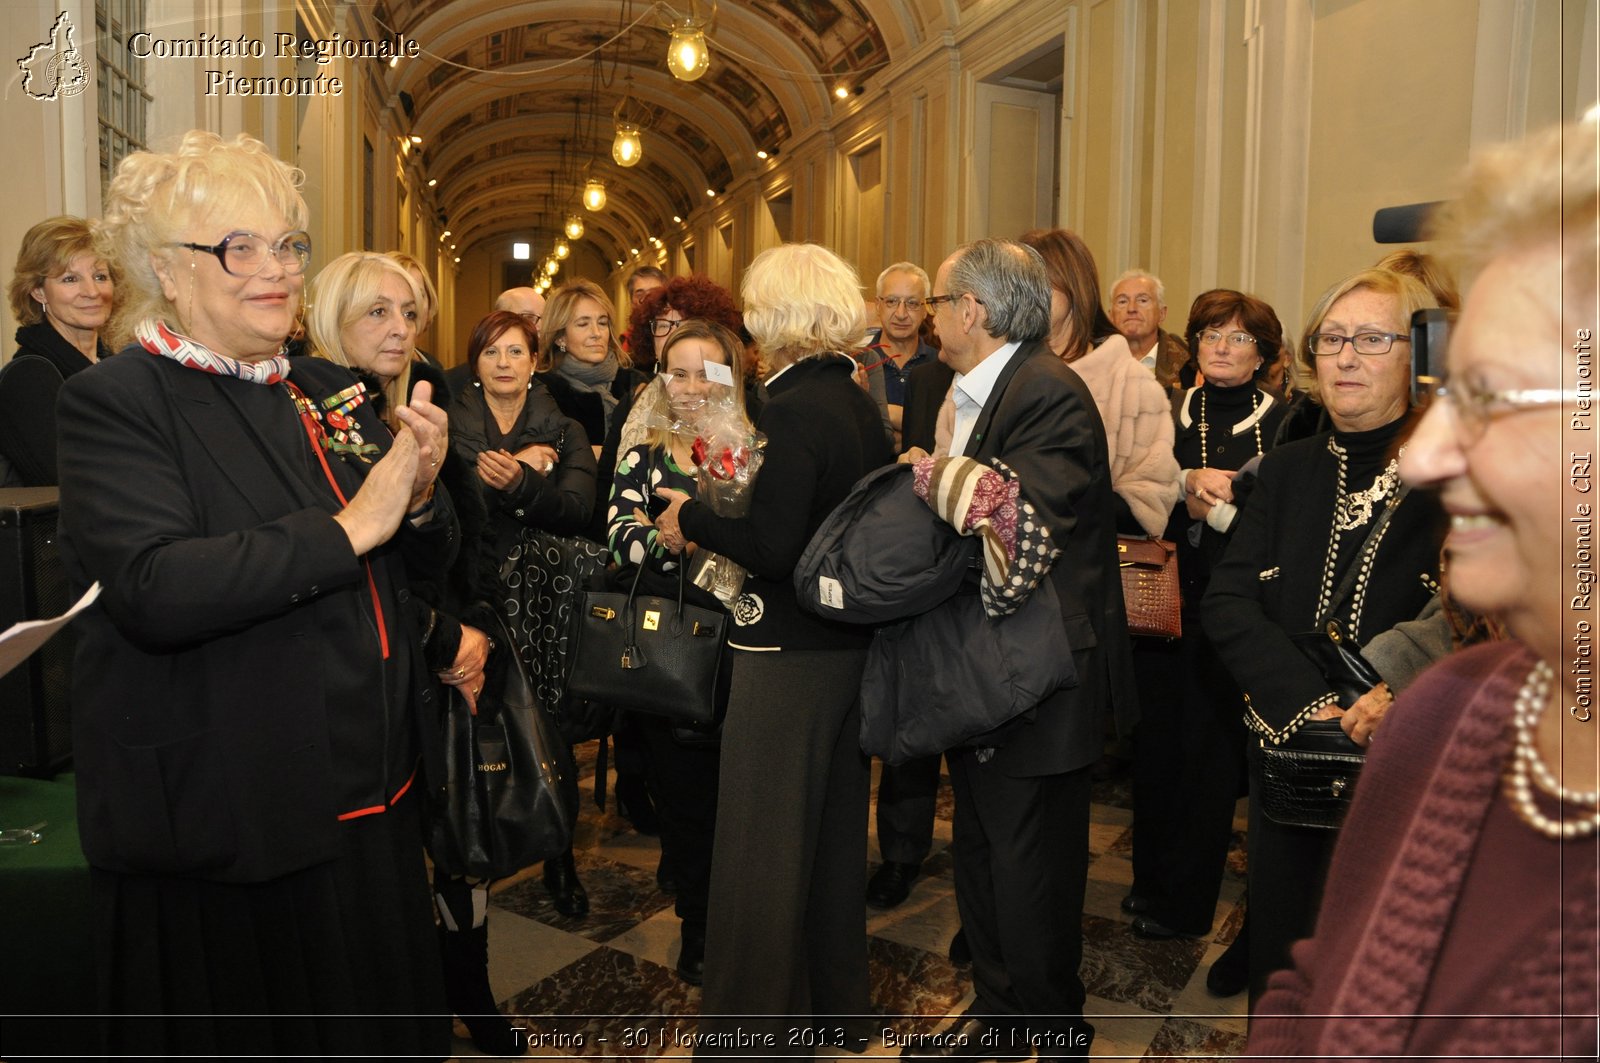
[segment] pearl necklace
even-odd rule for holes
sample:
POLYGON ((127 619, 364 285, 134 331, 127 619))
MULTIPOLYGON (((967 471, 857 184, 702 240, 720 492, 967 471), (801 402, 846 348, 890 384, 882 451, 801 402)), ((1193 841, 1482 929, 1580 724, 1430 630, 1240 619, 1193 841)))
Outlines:
MULTIPOLYGON (((1198 426, 1200 435, 1201 455, 1201 468, 1209 467, 1207 439, 1209 428, 1206 405, 1206 393, 1203 386, 1200 389, 1200 418, 1198 426)), ((1256 453, 1258 457, 1264 453, 1259 418, 1254 425, 1256 453)), ((1258 388, 1252 391, 1252 417, 1258 408, 1261 394, 1258 388)))
POLYGON ((1537 723, 1544 709, 1553 675, 1550 665, 1541 660, 1534 665, 1517 696, 1513 711, 1515 746, 1505 777, 1506 793, 1514 812, 1527 824, 1545 836, 1560 840, 1579 838, 1600 831, 1600 791, 1579 792, 1566 789, 1540 756, 1535 741, 1537 723), (1533 780, 1563 804, 1579 805, 1584 811, 1583 815, 1551 819, 1540 809, 1533 793, 1533 780))

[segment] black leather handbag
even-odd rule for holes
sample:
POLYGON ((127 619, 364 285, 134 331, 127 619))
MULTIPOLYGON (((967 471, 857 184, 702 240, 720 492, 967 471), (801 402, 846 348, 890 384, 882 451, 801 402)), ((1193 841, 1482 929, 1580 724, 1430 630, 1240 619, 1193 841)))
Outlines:
MULTIPOLYGON (((1320 829, 1338 829, 1353 796, 1354 785, 1365 759, 1365 750, 1348 737, 1337 718, 1305 723, 1277 746, 1262 740, 1260 753, 1262 813, 1281 825, 1320 829)), ((1378 542, 1381 531, 1408 489, 1403 487, 1373 526, 1338 587, 1331 596, 1316 629, 1290 636, 1298 650, 1318 668, 1341 707, 1347 709, 1384 679, 1362 655, 1360 646, 1332 616, 1351 590, 1367 544, 1378 542)))
POLYGON ((432 797, 428 846, 435 865, 450 874, 497 879, 564 852, 570 847, 577 809, 564 794, 575 791, 576 766, 570 748, 538 700, 504 621, 496 614, 488 626, 496 644, 489 656, 475 714, 456 687, 451 687, 440 723, 445 750, 446 778, 443 794, 432 797))
POLYGON ((1338 829, 1350 802, 1356 780, 1364 761, 1366 752, 1346 735, 1337 718, 1305 723, 1280 745, 1261 744, 1260 755, 1261 792, 1252 797, 1261 801, 1263 814, 1277 823, 1289 826, 1322 829, 1338 829))
POLYGON ((667 717, 679 724, 705 728, 716 722, 718 673, 724 650, 727 613, 685 603, 686 565, 679 564, 677 599, 639 594, 639 578, 645 566, 640 566, 627 593, 586 591, 574 630, 573 664, 568 679, 568 695, 667 717))

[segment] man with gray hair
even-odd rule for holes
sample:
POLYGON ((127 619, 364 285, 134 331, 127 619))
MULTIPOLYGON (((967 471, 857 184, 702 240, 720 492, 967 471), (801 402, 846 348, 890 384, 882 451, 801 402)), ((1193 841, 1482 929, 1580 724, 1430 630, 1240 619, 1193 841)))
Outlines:
POLYGON ((1163 282, 1159 278, 1142 269, 1130 269, 1119 276, 1111 288, 1110 320, 1127 341, 1133 356, 1154 372, 1162 386, 1169 390, 1180 390, 1179 372, 1191 355, 1183 339, 1162 329, 1167 312, 1163 282))
POLYGON ((1125 732, 1136 717, 1117 556, 1109 462, 1104 431, 1090 390, 1048 347, 1051 292, 1043 261, 1034 250, 1012 241, 981 240, 956 250, 938 269, 929 302, 943 347, 940 356, 954 371, 955 420, 950 452, 987 464, 997 458, 1016 473, 1024 495, 1062 552, 1047 575, 1058 597, 1077 676, 1076 685, 1051 693, 1023 716, 947 755, 955 794, 953 857, 957 905, 973 964, 975 1003, 932 1047, 907 1047, 906 1056, 1027 1057, 1032 1046, 1040 1057, 1086 1056, 1095 1031, 1082 1017, 1087 992, 1078 972, 1082 956, 1081 916, 1086 888, 1091 767, 1100 754, 1107 709, 1125 732))

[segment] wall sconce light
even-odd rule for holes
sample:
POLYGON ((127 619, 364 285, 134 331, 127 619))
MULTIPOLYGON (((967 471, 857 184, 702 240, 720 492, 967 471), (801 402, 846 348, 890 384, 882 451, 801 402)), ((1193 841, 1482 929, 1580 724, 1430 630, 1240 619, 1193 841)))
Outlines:
POLYGON ((438 183, 438 179, 434 178, 435 179, 430 179, 427 183, 427 187, 431 188, 436 187, 438 183))
POLYGON ((586 183, 583 194, 583 204, 589 211, 598 212, 604 208, 607 200, 607 195, 604 181, 598 178, 591 178, 586 183))
POLYGON ((569 240, 579 240, 584 234, 584 224, 580 215, 574 213, 567 216, 564 229, 565 234, 569 240))
POLYGON ((674 223, 681 224, 683 220, 681 216, 675 214, 672 219, 674 223))
POLYGON ((415 145, 421 145, 423 142, 423 138, 419 135, 412 134, 409 138, 410 142, 415 145))

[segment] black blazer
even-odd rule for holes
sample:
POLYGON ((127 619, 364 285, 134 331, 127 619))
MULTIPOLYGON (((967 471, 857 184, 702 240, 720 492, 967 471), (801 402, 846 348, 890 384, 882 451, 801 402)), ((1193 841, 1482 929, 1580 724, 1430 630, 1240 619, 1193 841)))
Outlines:
POLYGON ((939 358, 913 368, 908 378, 902 417, 901 451, 905 452, 915 446, 930 453, 934 450, 938 412, 953 380, 954 372, 939 358))
POLYGON ((1137 703, 1132 681, 1131 652, 1117 558, 1114 504, 1105 432, 1087 385, 1041 342, 1024 343, 1001 373, 974 426, 964 454, 985 461, 997 457, 1017 473, 1023 492, 1044 520, 1062 553, 1050 570, 1079 677, 1078 686, 1057 692, 1040 705, 1035 717, 1010 727, 994 760, 1008 775, 1019 776, 1053 774, 1084 767, 1100 758, 1106 708, 1112 709, 1119 731, 1126 734, 1137 720, 1137 703))
MULTIPOLYGON (((1301 725, 1331 691, 1317 668, 1296 647, 1290 636, 1312 630, 1321 593, 1337 488, 1338 463, 1325 434, 1277 446, 1262 459, 1257 485, 1235 524, 1227 550, 1213 572, 1202 606, 1204 627, 1220 657, 1245 694, 1245 723, 1270 741, 1280 742, 1301 725)), ((1398 502, 1365 577, 1358 580, 1338 614, 1358 645, 1418 615, 1438 589, 1439 555, 1448 520, 1433 492, 1412 490, 1398 502)))
MULTIPOLYGON (((81 842, 91 865, 115 871, 184 875, 233 882, 262 882, 339 855, 339 813, 388 803, 413 770, 436 704, 410 617, 390 616, 386 636, 402 642, 412 700, 406 722, 330 701, 327 687, 353 688, 352 671, 383 681, 378 662, 344 649, 376 643, 366 611, 367 571, 333 516, 337 503, 312 491, 291 463, 311 460, 291 405, 268 426, 243 416, 240 389, 267 387, 219 377, 134 348, 67 381, 60 398, 60 553, 75 594, 100 580, 101 598, 81 618, 72 692, 81 842)), ((435 573, 455 553, 457 529, 447 495, 439 492, 433 518, 421 530, 406 523, 391 541, 368 555, 376 586, 390 588, 399 609, 410 609, 407 569, 435 573)), ((351 386, 355 377, 330 361, 292 359, 291 380, 315 402, 351 386)), ((353 411, 363 437, 386 451, 391 438, 368 402, 353 411)))

